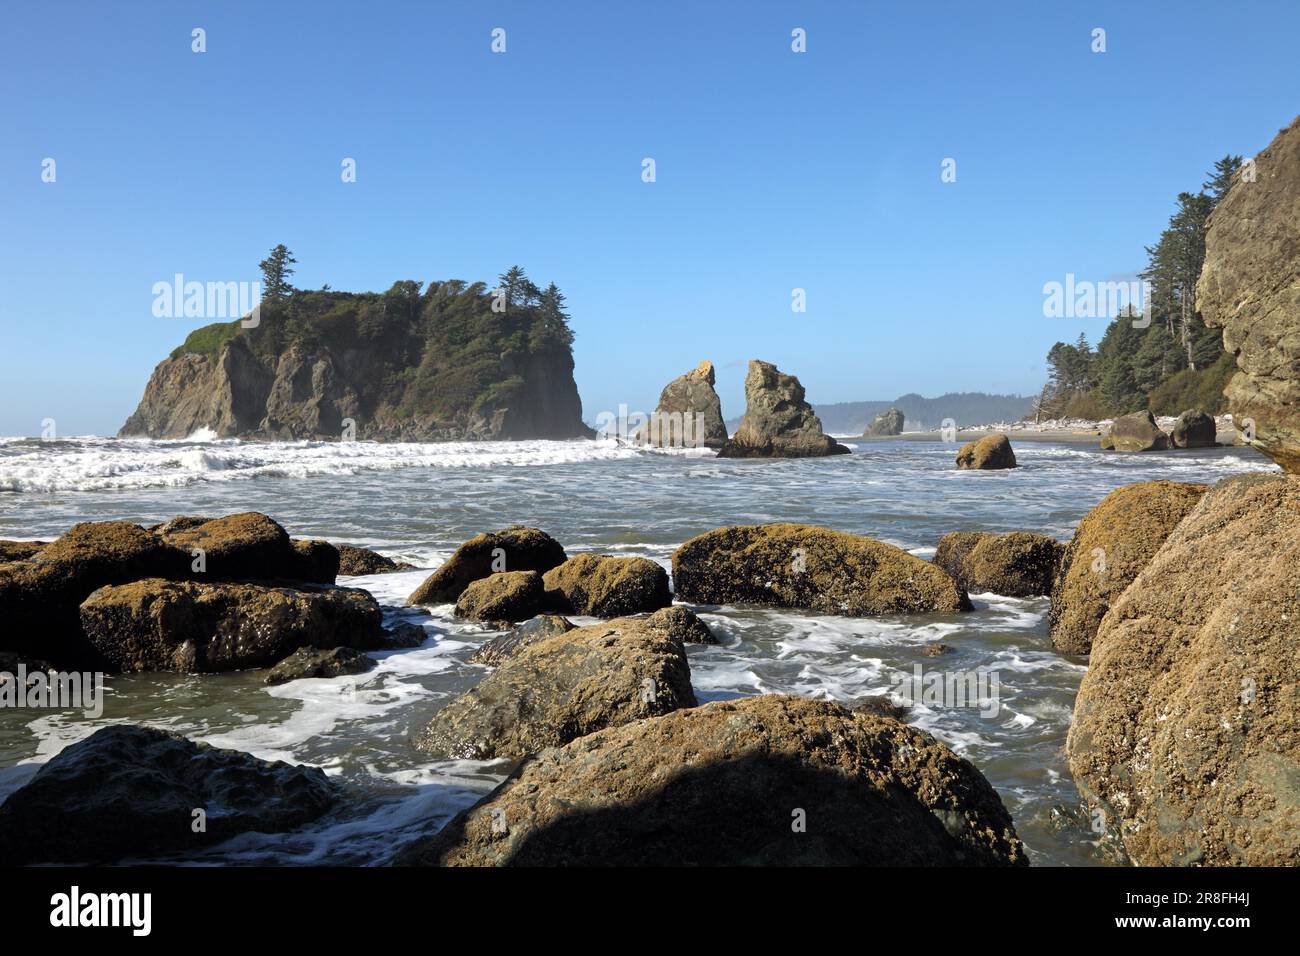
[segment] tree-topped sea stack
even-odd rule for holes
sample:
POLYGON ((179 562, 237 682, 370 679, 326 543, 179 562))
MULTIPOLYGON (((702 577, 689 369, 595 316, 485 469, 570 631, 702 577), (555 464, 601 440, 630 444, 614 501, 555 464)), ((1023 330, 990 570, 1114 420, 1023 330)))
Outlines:
POLYGON ((1235 355, 1238 371, 1225 390, 1238 429, 1253 435, 1252 443, 1290 473, 1300 473, 1300 122, 1298 118, 1253 159, 1250 176, 1239 174, 1210 217, 1203 267, 1197 285, 1197 306, 1207 326, 1223 328, 1224 346, 1235 355))
POLYGON ((398 281, 384 294, 294 290, 285 282, 286 260, 273 257, 263 263, 266 290, 255 325, 238 320, 199 327, 153 373, 138 408, 118 434, 180 440, 204 428, 222 437, 420 441, 482 439, 559 439, 589 436, 573 376, 572 339, 560 291, 553 285, 541 291, 516 268, 502 276, 497 290, 483 283, 398 281))
POLYGON ((805 390, 795 376, 782 373, 775 365, 755 359, 750 361, 745 386, 747 407, 746 412, 734 436, 724 444, 718 457, 814 457, 848 453, 849 449, 825 434, 819 419, 805 398, 805 390))
POLYGON ((891 407, 886 411, 876 416, 866 429, 863 437, 881 437, 896 436, 902 433, 905 421, 904 413, 895 407, 891 407))
POLYGON ((728 437, 721 411, 720 400, 714 389, 715 375, 713 364, 706 359, 696 368, 670 382, 662 391, 655 414, 656 420, 643 435, 650 443, 658 445, 681 445, 720 448, 726 443, 728 437), (692 424, 683 430, 685 421, 692 424))

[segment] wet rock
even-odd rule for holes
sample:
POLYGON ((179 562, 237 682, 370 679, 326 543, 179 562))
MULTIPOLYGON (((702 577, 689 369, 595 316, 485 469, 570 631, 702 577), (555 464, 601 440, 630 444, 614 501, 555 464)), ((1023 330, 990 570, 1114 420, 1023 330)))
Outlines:
POLYGON ((0 563, 6 563, 16 561, 22 561, 32 558, 42 550, 48 542, 41 541, 0 540, 0 563))
POLYGON ((6 650, 47 660, 65 669, 95 669, 103 663, 80 629, 78 607, 84 599, 100 586, 125 582, 152 575, 174 577, 188 573, 188 560, 152 532, 125 521, 80 523, 27 560, 0 565, 0 619, 5 623, 0 642, 6 650))
POLYGON ((400 622, 385 630, 382 636, 382 649, 401 649, 419 647, 428 639, 428 634, 422 626, 408 622, 400 622))
POLYGON ((373 659, 353 648, 339 647, 326 650, 305 647, 298 650, 271 668, 264 681, 268 685, 277 685, 300 679, 323 678, 332 678, 366 672, 376 666, 373 659))
POLYGON ((662 629, 686 643, 715 645, 719 643, 706 623, 691 609, 681 605, 674 605, 657 611, 647 617, 646 622, 649 626, 662 629))
POLYGON ((338 574, 346 576, 358 576, 414 569, 412 565, 396 561, 369 549, 343 544, 334 545, 340 555, 338 574))
POLYGON ((1300 118, 1278 133, 1272 143, 1254 157, 1254 181, 1237 181, 1221 199, 1210 218, 1203 265, 1197 286, 1197 307, 1207 325, 1222 328, 1225 348, 1235 355, 1238 370, 1224 391, 1235 420, 1240 426, 1249 418, 1254 424, 1252 445, 1271 457, 1288 473, 1300 472, 1300 118))
POLYGON ((986 436, 963 445, 956 456, 957 468, 965 470, 997 470, 1015 468, 1017 463, 1011 444, 1007 436, 1003 434, 986 436))
POLYGON ((734 436, 723 445, 718 457, 813 457, 849 453, 849 449, 835 441, 824 433, 820 420, 805 399, 804 389, 796 377, 780 372, 774 364, 751 359, 745 384, 746 412, 734 436))
POLYGON ((1138 452, 1154 450, 1165 450, 1169 448, 1169 437, 1160 429, 1150 411, 1138 411, 1115 419, 1108 434, 1102 439, 1101 448, 1123 452, 1138 452))
POLYGON ((503 660, 478 685, 440 710, 415 743, 420 750, 441 758, 477 759, 518 758, 546 747, 558 746, 601 729, 695 705, 686 655, 681 641, 639 619, 625 618, 573 630, 528 644, 503 660))
POLYGON ((864 432, 864 437, 880 437, 900 435, 904 429, 905 419, 904 413, 896 408, 892 407, 885 412, 875 416, 864 432))
POLYGON ((482 645, 468 658, 468 662, 492 666, 497 666, 504 660, 528 645, 575 629, 575 625, 562 616, 551 614, 543 614, 517 625, 508 633, 492 639, 482 645))
POLYGON ((349 646, 370 649, 384 646, 380 607, 366 591, 342 588, 292 588, 243 583, 175 582, 154 578, 98 589, 80 607, 83 632, 113 670, 123 672, 161 671, 201 673, 270 666, 301 647, 327 648, 349 646))
POLYGON ((512 622, 525 620, 539 613, 545 606, 546 598, 541 575, 535 571, 515 571, 493 574, 470 583, 457 599, 455 610, 457 616, 480 621, 505 621, 512 622))
POLYGON ((470 583, 495 572, 532 570, 543 573, 563 563, 567 557, 560 544, 540 529, 516 526, 499 531, 480 534, 462 544, 444 564, 412 593, 408 600, 410 605, 431 605, 455 602, 470 583))
MULTIPOLYGON (((159 534, 167 544, 186 555, 192 576, 202 579, 222 580, 302 580, 302 574, 323 575, 329 570, 331 544, 316 541, 303 551, 297 550, 284 528, 268 516, 257 512, 247 512, 204 521, 188 517, 175 519, 159 529, 159 534), (202 572, 192 568, 201 551, 202 572)), ((332 585, 334 576, 314 582, 332 585)), ((335 571, 337 567, 337 553, 332 556, 335 571)))
POLYGON ((897 703, 887 695, 871 695, 857 698, 848 705, 848 709, 854 713, 903 721, 906 717, 908 708, 897 703))
POLYGON ((941 538, 933 562, 952 575, 967 591, 976 593, 989 592, 1014 597, 1049 595, 1065 545, 1049 537, 1025 532, 998 534, 979 532, 953 532, 941 538))
POLYGON ((1115 603, 1097 631, 1088 670, 1082 681, 1068 738, 1069 763, 1082 796, 1116 822, 1129 855, 1136 865, 1272 866, 1300 864, 1300 699, 1297 695, 1295 622, 1300 618, 1300 566, 1293 553, 1300 530, 1300 478, 1261 473, 1223 481, 1204 494, 1115 603))
POLYGON ((291 544, 297 558, 288 569, 290 573, 285 576, 292 580, 321 584, 334 584, 339 571, 340 555, 336 547, 328 542, 320 540, 292 539, 291 544))
POLYGON ((952 648, 948 645, 943 643, 929 643, 922 646, 921 653, 925 657, 938 657, 952 652, 952 648))
POLYGON ((678 599, 696 604, 750 604, 771 607, 805 608, 830 614, 853 616, 962 611, 972 608, 965 590, 943 569, 890 545, 865 537, 797 523, 724 527, 696 537, 681 545, 673 555, 673 579, 678 599))
POLYGON ((1087 655, 1102 618, 1206 491, 1205 485, 1156 481, 1130 484, 1114 490, 1083 518, 1063 555, 1052 590, 1049 617, 1051 637, 1055 647, 1064 654, 1087 655))
POLYGON ((1201 410, 1186 410, 1179 416, 1170 432, 1170 442, 1174 448, 1188 448, 1213 447, 1216 443, 1216 423, 1214 418, 1201 410))
POLYGON ((324 815, 337 801, 338 791, 320 769, 263 761, 245 753, 218 749, 148 726, 109 726, 63 750, 40 769, 30 783, 11 794, 0 808, 0 858, 8 864, 110 864, 129 859, 190 853, 246 832, 278 833, 294 830, 324 815), (206 811, 206 832, 195 832, 195 810, 206 811))
POLYGON ((708 704, 606 730, 542 752, 523 762, 499 788, 452 820, 437 836, 405 853, 398 862, 419 865, 504 866, 863 865, 1025 865, 1028 861, 1004 805, 980 772, 928 734, 892 719, 854 714, 836 704, 780 695, 708 704))
POLYGON ((587 553, 578 555, 547 572, 543 578, 545 589, 557 609, 570 613, 610 618, 667 607, 672 601, 667 574, 659 564, 643 557, 614 557, 587 553))
POLYGON ((713 364, 706 360, 695 369, 673 380, 663 389, 655 413, 656 419, 639 434, 639 439, 658 445, 720 448, 726 443, 728 435, 721 411, 720 401, 714 389, 715 375, 713 364), (688 428, 684 425, 688 420, 693 424, 688 428))

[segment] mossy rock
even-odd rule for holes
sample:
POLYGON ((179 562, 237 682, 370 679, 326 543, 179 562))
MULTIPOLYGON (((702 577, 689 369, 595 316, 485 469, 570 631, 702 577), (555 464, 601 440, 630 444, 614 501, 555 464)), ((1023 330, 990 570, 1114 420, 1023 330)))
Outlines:
POLYGON ((809 525, 784 523, 720 528, 691 539, 677 549, 671 558, 677 598, 695 604, 741 604, 808 609, 830 614, 857 616, 963 611, 972 609, 966 590, 943 569, 895 547, 870 538, 809 525))

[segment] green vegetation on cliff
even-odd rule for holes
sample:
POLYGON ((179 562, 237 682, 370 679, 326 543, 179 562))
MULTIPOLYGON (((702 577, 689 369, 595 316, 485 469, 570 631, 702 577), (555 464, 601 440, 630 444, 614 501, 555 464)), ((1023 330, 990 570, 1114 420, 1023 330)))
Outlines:
MULTIPOLYGON (((561 291, 553 284, 541 291, 517 265, 503 275, 494 290, 481 282, 400 280, 384 293, 349 293, 325 289, 311 291, 289 288, 281 268, 277 295, 262 299, 259 324, 247 329, 237 320, 204 326, 193 331, 171 357, 194 353, 216 359, 227 345, 238 339, 269 369, 288 351, 364 356, 366 379, 375 386, 374 408, 384 407, 392 418, 431 417, 448 420, 466 411, 505 406, 525 387, 524 371, 535 359, 571 361, 572 334, 561 291)), ((279 247, 281 262, 293 262, 289 250, 279 247)))
POLYGON ((1150 295, 1142 314, 1130 310, 1112 320, 1094 350, 1082 334, 1074 344, 1057 342, 1048 353, 1049 379, 1037 403, 1039 417, 1105 418, 1145 409, 1157 415, 1176 415, 1192 407, 1217 415, 1227 410, 1223 389, 1236 370, 1234 359, 1224 351, 1221 329, 1207 327, 1195 307, 1195 288, 1204 262, 1209 216, 1229 187, 1241 164, 1241 156, 1229 156, 1219 160, 1199 193, 1180 193, 1175 211, 1156 244, 1147 248, 1148 267, 1141 277, 1150 282, 1150 295))

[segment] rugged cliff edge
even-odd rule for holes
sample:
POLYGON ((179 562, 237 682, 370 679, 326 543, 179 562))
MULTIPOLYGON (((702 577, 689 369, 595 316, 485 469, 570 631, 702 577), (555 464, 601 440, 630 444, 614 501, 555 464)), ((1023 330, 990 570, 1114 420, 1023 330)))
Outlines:
POLYGON ((1300 315, 1300 121, 1299 117, 1254 158, 1251 175, 1240 175, 1210 217, 1204 265, 1197 286, 1197 304, 1207 326, 1223 328, 1225 347, 1235 355, 1238 371, 1225 390, 1235 421, 1248 442, 1271 457, 1288 473, 1300 473, 1300 315))
POLYGON ((588 438, 592 433, 581 421, 581 403, 573 377, 572 336, 561 311, 523 300, 493 312, 494 296, 483 283, 431 282, 421 294, 419 282, 397 282, 387 293, 297 292, 285 299, 263 303, 257 326, 245 329, 239 320, 201 327, 154 370, 138 408, 118 435, 178 439, 208 428, 218 436, 280 440, 348 438, 403 441, 588 438))

